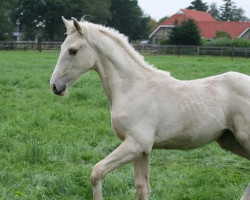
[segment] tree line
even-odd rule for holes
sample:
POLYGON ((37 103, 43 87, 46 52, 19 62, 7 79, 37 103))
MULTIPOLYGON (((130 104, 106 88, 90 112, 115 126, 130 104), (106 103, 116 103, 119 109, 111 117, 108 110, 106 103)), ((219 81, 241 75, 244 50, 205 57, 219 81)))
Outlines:
MULTIPOLYGON (((85 19, 91 22, 97 23, 112 27, 119 30, 122 33, 128 36, 130 40, 138 40, 148 38, 149 34, 167 17, 162 18, 159 22, 157 22, 143 12, 139 6, 137 0, 78 0, 74 1, 70 0, 0 0, 0 40, 9 40, 13 39, 13 32, 22 32, 22 40, 33 40, 38 39, 42 40, 59 41, 63 40, 65 31, 61 21, 61 15, 69 19, 73 16, 80 19, 85 15, 85 19)), ((245 21, 249 20, 244 14, 244 10, 236 6, 235 2, 231 0, 222 0, 225 2, 219 9, 216 3, 209 5, 201 0, 195 0, 190 3, 189 9, 204 11, 209 12, 215 19, 223 21, 245 21)))
POLYGON ((151 31, 150 26, 151 18, 143 13, 142 9, 139 6, 137 0, 79 0, 75 1, 67 0, 0 0, 0 40, 4 40, 11 39, 13 32, 22 32, 22 40, 33 40, 38 39, 54 41, 59 40, 63 40, 65 31, 61 21, 61 15, 69 19, 73 16, 74 17, 80 19, 85 15, 85 19, 91 22, 113 27, 129 37, 130 40, 135 40, 145 38, 147 38, 151 31))
POLYGON ((209 5, 201 0, 196 0, 192 1, 190 6, 186 8, 189 9, 203 11, 207 12, 217 20, 220 21, 249 21, 249 20, 245 15, 245 10, 237 6, 235 2, 231 0, 223 0, 223 5, 219 7, 218 6, 216 3, 211 3, 213 4, 209 5))

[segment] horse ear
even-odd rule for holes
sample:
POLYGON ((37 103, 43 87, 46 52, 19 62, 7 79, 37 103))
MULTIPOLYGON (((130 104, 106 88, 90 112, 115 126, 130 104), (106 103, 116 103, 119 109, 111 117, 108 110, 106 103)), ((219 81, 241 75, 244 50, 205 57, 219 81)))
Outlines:
POLYGON ((72 29, 72 21, 71 23, 68 19, 67 21, 62 15, 62 19, 65 25, 66 29, 67 29, 66 34, 69 34, 72 29))
POLYGON ((81 35, 83 35, 83 31, 78 21, 77 22, 77 18, 76 20, 74 17, 71 18, 73 21, 74 26, 81 35))
POLYGON ((68 27, 72 26, 69 20, 66 20, 62 15, 62 19, 64 23, 66 28, 70 28, 68 27))

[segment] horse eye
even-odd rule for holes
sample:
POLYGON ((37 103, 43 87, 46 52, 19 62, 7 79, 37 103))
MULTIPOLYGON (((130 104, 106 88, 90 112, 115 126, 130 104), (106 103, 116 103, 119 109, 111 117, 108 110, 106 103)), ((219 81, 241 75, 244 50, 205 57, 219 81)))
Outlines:
POLYGON ((69 49, 69 54, 72 55, 76 55, 78 50, 76 49, 69 49))

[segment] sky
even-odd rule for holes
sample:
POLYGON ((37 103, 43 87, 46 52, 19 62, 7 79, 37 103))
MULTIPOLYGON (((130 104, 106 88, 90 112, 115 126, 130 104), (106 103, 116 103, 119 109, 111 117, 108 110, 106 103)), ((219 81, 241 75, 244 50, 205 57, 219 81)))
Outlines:
MULTIPOLYGON (((185 8, 189 6, 193 0, 138 0, 138 2, 144 13, 150 15, 153 19, 157 20, 157 21, 163 17, 168 16, 170 16, 174 14, 179 10, 185 8)), ((235 5, 245 10, 245 14, 249 19, 250 17, 250 0, 235 0, 235 5)), ((213 2, 217 3, 218 8, 222 5, 224 4, 222 0, 203 0, 203 2, 208 4, 209 5, 213 2)))

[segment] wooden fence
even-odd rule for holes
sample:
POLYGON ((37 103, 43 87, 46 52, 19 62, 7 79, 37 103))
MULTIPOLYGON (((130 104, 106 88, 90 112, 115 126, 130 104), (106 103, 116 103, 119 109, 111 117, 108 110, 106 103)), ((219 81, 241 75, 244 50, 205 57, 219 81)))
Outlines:
POLYGON ((179 55, 177 56, 184 55, 202 55, 221 56, 229 56, 233 58, 234 57, 243 57, 250 58, 250 48, 229 47, 218 47, 198 46, 184 46, 164 45, 133 45, 136 50, 141 52, 142 53, 147 54, 160 55, 164 54, 165 55, 179 55))
MULTIPOLYGON (((185 46, 163 45, 151 45, 132 44, 136 50, 143 54, 158 55, 179 55, 177 56, 184 55, 201 55, 222 56, 239 57, 243 57, 250 58, 250 48, 227 47, 218 47, 196 46, 185 46)), ((47 50, 59 50, 62 43, 63 42, 53 42, 41 41, 43 42, 36 41, 38 42, 30 41, 22 41, 20 42, 0 42, 0 50, 40 50, 38 51, 47 50)))
POLYGON ((28 41, 12 42, 6 41, 8 42, 2 41, 0 41, 0 50, 36 50, 40 51, 45 50, 56 50, 60 49, 62 42, 58 42, 42 41, 28 41))

